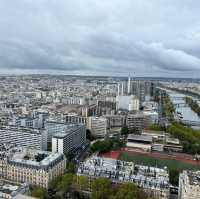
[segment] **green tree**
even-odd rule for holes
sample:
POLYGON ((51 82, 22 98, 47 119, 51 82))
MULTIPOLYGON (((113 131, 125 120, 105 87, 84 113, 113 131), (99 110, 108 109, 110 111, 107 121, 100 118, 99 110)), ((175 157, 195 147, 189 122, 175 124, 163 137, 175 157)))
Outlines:
POLYGON ((36 186, 30 188, 30 195, 37 198, 43 199, 47 198, 47 190, 43 188, 39 187, 34 187, 36 186))
POLYGON ((122 127, 121 130, 121 135, 128 135, 129 133, 129 131, 127 127, 122 127))
POLYGON ((94 152, 107 152, 111 150, 113 145, 113 142, 109 139, 108 139, 101 141, 99 140, 94 143, 91 147, 91 151, 94 152))
POLYGON ((120 186, 119 187, 116 193, 112 198, 113 199, 141 199, 147 198, 147 196, 142 190, 137 187, 132 183, 126 183, 120 186))
POLYGON ((111 195, 112 192, 111 181, 105 178, 99 178, 95 180, 94 180, 92 184, 92 199, 108 199, 111 195))
POLYGON ((59 182, 57 186, 58 190, 59 190, 63 193, 64 193, 70 190, 73 180, 73 174, 67 173, 62 176, 62 180, 59 182))
POLYGON ((173 186, 174 185, 178 186, 179 180, 179 170, 175 169, 170 169, 169 172, 169 176, 170 182, 173 186))
POLYGON ((76 175, 75 177, 74 175, 73 183, 73 187, 77 190, 75 191, 82 192, 80 191, 84 190, 86 191, 88 188, 88 184, 89 182, 87 177, 85 176, 80 176, 76 175))
POLYGON ((91 141, 95 140, 95 137, 94 137, 89 129, 87 129, 86 132, 86 139, 90 140, 91 141))
POLYGON ((67 162, 66 167, 67 172, 70 173, 75 173, 76 169, 76 167, 75 163, 71 162, 67 162))

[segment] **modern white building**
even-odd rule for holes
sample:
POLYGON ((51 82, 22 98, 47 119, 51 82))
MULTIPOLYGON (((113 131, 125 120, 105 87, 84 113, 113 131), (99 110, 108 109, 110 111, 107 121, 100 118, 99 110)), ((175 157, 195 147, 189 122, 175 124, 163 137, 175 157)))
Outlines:
POLYGON ((31 128, 16 126, 4 126, 0 127, 0 143, 6 143, 13 144, 17 146, 21 146, 39 150, 47 150, 47 132, 44 130, 40 130, 31 128))
POLYGON ((200 171, 183 171, 179 176, 179 190, 178 199, 195 199, 200 198, 200 171))
POLYGON ((132 111, 138 111, 140 106, 140 102, 138 98, 136 96, 132 95, 128 95, 126 96, 117 96, 116 99, 116 109, 118 110, 120 109, 132 111))
POLYGON ((88 120, 88 129, 90 129, 92 134, 96 137, 100 138, 105 137, 105 136, 107 132, 107 119, 103 117, 89 117, 88 120))
POLYGON ((140 102, 139 97, 138 99, 135 95, 131 95, 130 101, 129 102, 129 106, 128 110, 131 111, 139 111, 140 106, 140 102))
POLYGON ((86 130, 85 125, 78 124, 74 124, 74 125, 67 126, 69 127, 63 132, 54 134, 52 138, 52 152, 58 152, 66 154, 71 151, 75 150, 85 144, 86 140, 86 130))

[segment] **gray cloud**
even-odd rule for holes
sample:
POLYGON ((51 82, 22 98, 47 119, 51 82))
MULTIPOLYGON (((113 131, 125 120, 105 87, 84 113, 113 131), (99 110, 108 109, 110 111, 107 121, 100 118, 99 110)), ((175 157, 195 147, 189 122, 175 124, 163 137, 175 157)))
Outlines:
POLYGON ((84 1, 80 0, 34 0, 22 0, 18 1, 8 0, 0 0, 0 72, 9 71, 18 71, 24 73, 32 71, 53 71, 56 73, 62 73, 71 74, 126 75, 130 72, 140 76, 166 76, 179 75, 192 76, 200 71, 200 24, 199 20, 200 14, 198 10, 200 2, 189 0, 153 0, 149 1, 141 0, 116 0, 106 1, 88 0, 84 1))

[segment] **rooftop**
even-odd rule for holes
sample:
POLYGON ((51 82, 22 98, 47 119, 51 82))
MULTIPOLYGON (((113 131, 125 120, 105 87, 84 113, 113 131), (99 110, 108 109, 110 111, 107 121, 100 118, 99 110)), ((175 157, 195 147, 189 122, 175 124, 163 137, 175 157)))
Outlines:
POLYGON ((152 142, 152 136, 150 135, 141 135, 129 134, 127 139, 130 140, 137 141, 152 142))
POLYGON ((31 150, 23 148, 21 148, 17 147, 15 151, 12 155, 9 161, 13 163, 21 163, 32 166, 36 166, 40 167, 45 166, 43 167, 48 166, 53 162, 63 157, 63 154, 59 153, 55 153, 44 151, 31 150))
POLYGON ((109 158, 104 158, 96 156, 92 156, 92 157, 88 159, 84 162, 80 164, 77 174, 80 175, 84 175, 96 178, 100 176, 108 178, 115 182, 133 182, 137 184, 142 187, 164 189, 169 187, 169 176, 166 168, 161 169, 159 168, 144 166, 135 164, 132 162, 127 162, 113 159, 109 158))

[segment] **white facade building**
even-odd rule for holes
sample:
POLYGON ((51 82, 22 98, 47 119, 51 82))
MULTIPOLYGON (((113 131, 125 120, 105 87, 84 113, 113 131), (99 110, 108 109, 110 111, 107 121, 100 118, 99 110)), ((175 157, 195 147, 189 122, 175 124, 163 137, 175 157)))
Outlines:
POLYGON ((82 146, 86 141, 86 130, 85 125, 76 124, 70 126, 64 131, 66 132, 58 133, 54 134, 52 138, 52 152, 58 152, 63 153, 65 154, 69 152, 77 149, 77 148, 82 146))
POLYGON ((117 110, 122 109, 132 111, 136 110, 135 111, 139 110, 140 105, 140 101, 139 100, 136 96, 132 95, 128 95, 130 96, 117 96, 116 99, 116 108, 117 110))
POLYGON ((136 96, 132 95, 131 94, 131 98, 129 102, 129 109, 127 110, 132 111, 139 111, 140 105, 139 97, 138 99, 136 96))

